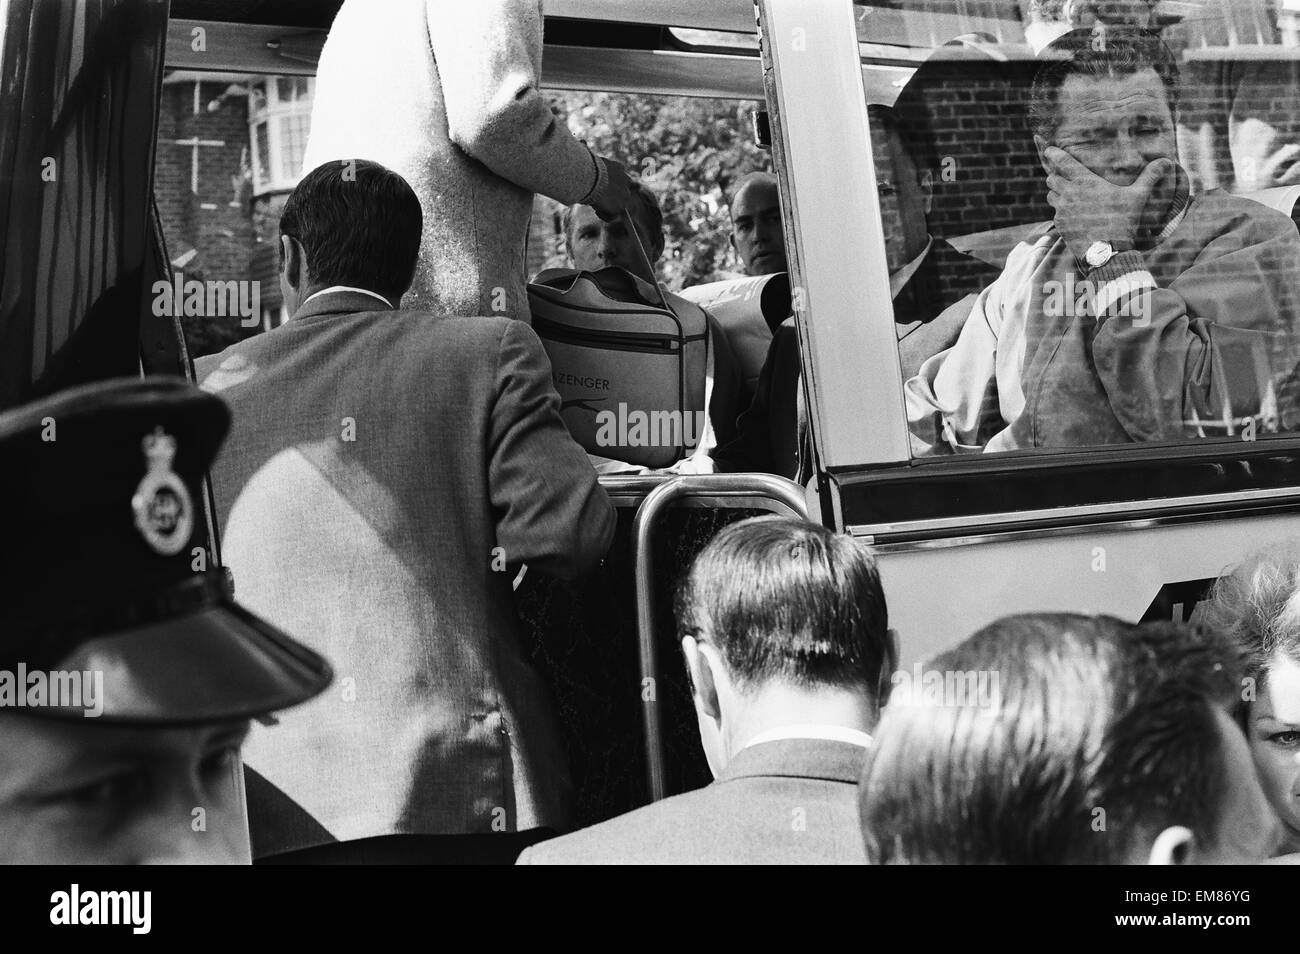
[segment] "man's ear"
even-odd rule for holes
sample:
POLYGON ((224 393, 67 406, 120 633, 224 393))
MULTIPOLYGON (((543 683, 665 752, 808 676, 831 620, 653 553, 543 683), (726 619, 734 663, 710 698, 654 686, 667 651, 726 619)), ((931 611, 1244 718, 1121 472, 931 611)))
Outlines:
POLYGON ((289 235, 280 235, 282 263, 281 271, 290 287, 299 290, 304 286, 304 267, 305 257, 300 243, 289 235))
POLYGON ((693 636, 687 635, 682 637, 682 647, 693 695, 700 710, 710 718, 716 720, 721 717, 714 671, 716 660, 712 659, 706 648, 693 636))
POLYGON ((919 183, 924 199, 924 212, 927 217, 931 214, 933 202, 933 198, 934 176, 932 170, 927 169, 920 173, 919 179, 919 183))
POLYGON ((898 670, 900 651, 897 631, 891 628, 886 631, 885 638, 884 655, 876 698, 877 710, 882 709, 888 702, 889 696, 893 683, 892 676, 898 670))
POLYGON ((1183 826, 1172 826, 1161 831, 1152 844, 1148 864, 1153 865, 1192 865, 1195 852, 1195 838, 1191 830, 1183 826))

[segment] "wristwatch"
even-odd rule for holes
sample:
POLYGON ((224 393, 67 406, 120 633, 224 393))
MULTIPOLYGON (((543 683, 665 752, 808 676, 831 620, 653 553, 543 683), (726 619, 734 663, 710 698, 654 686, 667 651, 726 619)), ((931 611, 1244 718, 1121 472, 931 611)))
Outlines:
POLYGON ((1101 267, 1107 263, 1117 254, 1123 251, 1130 251, 1134 246, 1130 243, 1098 241, 1091 244, 1085 252, 1084 259, 1087 265, 1093 269, 1101 267))

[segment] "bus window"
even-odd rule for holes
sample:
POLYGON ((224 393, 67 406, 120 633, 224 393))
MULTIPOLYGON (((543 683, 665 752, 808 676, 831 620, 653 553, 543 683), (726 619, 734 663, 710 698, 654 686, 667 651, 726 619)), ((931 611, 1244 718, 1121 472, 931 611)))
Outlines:
POLYGON ((866 93, 911 451, 918 459, 968 453, 1049 452, 1101 446, 1266 439, 1300 429, 1300 235, 1292 218, 1300 191, 1300 13, 1258 0, 1243 2, 1016 3, 1009 2, 856 4, 858 38, 868 55, 866 93), (911 75, 888 85, 869 82, 873 66, 896 68, 913 63, 911 75))
MULTIPOLYGON (((571 127, 599 154, 624 162, 630 173, 656 196, 663 216, 665 248, 657 263, 658 276, 671 291, 735 277, 744 273, 730 245, 729 199, 732 186, 747 173, 769 168, 768 156, 752 142, 751 115, 760 105, 752 101, 607 92, 556 92, 551 93, 552 108, 561 116, 572 117, 571 127)), ((540 195, 535 201, 528 256, 529 275, 547 267, 569 267, 572 263, 563 227, 563 205, 540 195)))

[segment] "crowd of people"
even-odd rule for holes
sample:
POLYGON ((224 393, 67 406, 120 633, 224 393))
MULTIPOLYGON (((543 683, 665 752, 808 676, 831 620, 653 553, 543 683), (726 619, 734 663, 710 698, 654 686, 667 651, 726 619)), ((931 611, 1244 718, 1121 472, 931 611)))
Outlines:
MULTIPOLYGON (((527 661, 513 594, 520 569, 572 580, 606 558, 617 522, 592 454, 566 428, 545 344, 529 323, 522 251, 533 193, 565 202, 565 243, 575 273, 620 269, 653 287, 665 242, 656 196, 557 122, 539 91, 542 13, 536 0, 449 5, 436 25, 425 3, 368 4, 347 0, 322 53, 308 168, 280 217, 281 289, 292 320, 195 363, 197 382, 122 381, 90 386, 0 414, 0 487, 13 531, 0 553, 0 590, 15 622, 0 636, 0 671, 72 673, 103 689, 0 713, 0 861, 239 860, 230 820, 240 811, 234 755, 241 752, 264 855, 380 836, 537 832, 519 863, 1054 863, 1258 861, 1300 853, 1300 550, 1271 549, 1224 573, 1193 625, 1050 613, 997 619, 908 676, 875 564, 868 548, 816 524, 775 517, 741 521, 719 532, 692 564, 678 593, 677 630, 713 784, 575 832, 565 754, 546 686, 527 661), (203 475, 209 472, 221 554, 208 550, 203 475), (117 557, 101 578, 82 568, 103 551, 117 557)), ((1290 218, 1242 196, 1199 188, 1179 163, 1177 63, 1152 33, 1065 30, 1044 37, 1027 115, 1055 218, 996 267, 931 232, 938 154, 921 113, 872 105, 869 114, 908 423, 918 455, 1182 439, 1225 417, 1285 418, 1283 383, 1300 361, 1300 233, 1290 218), (1076 279, 1090 290, 1079 308, 1053 314, 1047 295, 1076 279), (1237 384, 1240 352, 1256 355, 1268 381, 1237 384)), ((806 481, 813 465, 795 319, 777 323, 761 366, 705 311, 709 360, 689 389, 708 414, 701 449, 671 471, 764 471, 806 481)), ((778 181, 762 171, 739 180, 729 196, 733 247, 748 276, 788 272, 778 181)), ((700 306, 662 288, 659 304, 678 316, 700 306)))

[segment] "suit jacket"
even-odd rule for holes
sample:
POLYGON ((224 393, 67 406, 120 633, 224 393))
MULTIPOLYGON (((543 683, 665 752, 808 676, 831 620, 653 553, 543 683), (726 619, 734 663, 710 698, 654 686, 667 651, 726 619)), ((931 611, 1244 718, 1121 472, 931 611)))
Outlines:
POLYGON ((596 181, 596 166, 590 153, 552 112, 540 88, 543 24, 541 0, 345 0, 333 23, 319 61, 304 169, 355 157, 377 161, 403 176, 421 200, 424 233, 415 280, 405 299, 409 307, 456 315, 497 314, 526 321, 525 248, 534 192, 570 205, 585 197, 596 181))
POLYGON ((245 751, 248 763, 340 840, 395 833, 466 833, 545 825, 562 829, 567 819, 566 773, 546 690, 524 659, 511 582, 519 563, 562 578, 582 573, 602 559, 612 538, 615 515, 584 454, 564 427, 543 346, 528 325, 502 318, 439 317, 425 312, 376 310, 376 299, 344 290, 314 298, 286 324, 195 363, 202 385, 226 398, 233 411, 232 433, 212 474, 226 564, 233 570, 239 601, 326 655, 338 673, 333 691, 281 716, 279 726, 255 730, 245 751))
POLYGON ((857 783, 863 769, 866 749, 846 742, 809 739, 783 739, 741 749, 714 782, 704 788, 669 798, 603 823, 526 849, 517 864, 863 864, 866 860, 859 820, 857 783))
MULTIPOLYGON (((791 317, 776 330, 750 408, 737 420, 737 438, 714 454, 715 467, 722 472, 766 472, 796 479, 808 476, 804 471, 810 456, 807 430, 802 419, 804 404, 799 397, 801 362, 796 328, 791 317)), ((955 343, 971 307, 965 299, 991 283, 1000 273, 998 268, 959 251, 937 237, 924 260, 893 301, 903 381, 912 378, 925 360, 955 343)))

